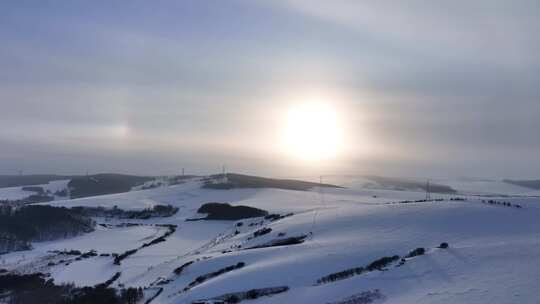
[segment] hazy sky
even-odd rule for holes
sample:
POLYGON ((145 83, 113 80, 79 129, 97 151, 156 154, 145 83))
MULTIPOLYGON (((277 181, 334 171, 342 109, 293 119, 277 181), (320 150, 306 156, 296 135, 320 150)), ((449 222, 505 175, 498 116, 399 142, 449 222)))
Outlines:
POLYGON ((456 176, 540 178, 540 1, 346 1, 342 0, 204 1, 81 1, 0 1, 0 174, 23 172, 39 173, 123 172, 142 174, 177 173, 184 166, 188 172, 204 173, 218 171, 224 162, 232 171, 281 176, 339 173, 445 177, 456 176), (318 161, 306 161, 288 155, 282 137, 289 109, 316 98, 333 108, 341 126, 342 144, 336 156, 318 161))

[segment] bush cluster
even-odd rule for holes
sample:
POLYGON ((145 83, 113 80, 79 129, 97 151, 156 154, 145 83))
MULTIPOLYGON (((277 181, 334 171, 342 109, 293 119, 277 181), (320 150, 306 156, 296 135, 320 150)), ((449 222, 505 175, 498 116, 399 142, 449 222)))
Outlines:
POLYGON ((208 280, 216 277, 231 271, 242 268, 245 266, 245 262, 238 262, 237 264, 233 265, 217 270, 217 271, 205 274, 198 277, 194 280, 188 284, 188 286, 183 289, 183 292, 189 291, 192 288, 203 283, 204 282, 208 280))
POLYGON ((284 215, 276 214, 270 214, 264 217, 267 220, 269 220, 273 222, 294 215, 293 213, 289 213, 284 215))
POLYGON ((492 200, 482 200, 482 203, 487 204, 494 205, 498 205, 507 207, 522 208, 522 206, 518 204, 511 204, 513 203, 503 201, 503 202, 492 200))
POLYGON ((188 262, 187 262, 182 265, 174 270, 174 272, 176 275, 180 275, 186 267, 187 267, 194 263, 194 261, 190 261, 188 262))
POLYGON ((126 219, 147 219, 155 217, 169 217, 177 213, 179 209, 176 207, 169 205, 156 205, 151 208, 140 210, 124 210, 119 208, 115 206, 113 208, 95 207, 89 207, 77 206, 72 208, 73 211, 86 216, 95 217, 104 217, 126 219))
POLYGON ((269 233, 273 230, 272 229, 268 227, 263 227, 265 228, 262 228, 258 230, 253 233, 253 238, 255 238, 269 233))
POLYGON ((445 249, 449 248, 449 244, 445 242, 441 243, 438 247, 438 248, 445 249))
POLYGON ((174 225, 160 225, 166 227, 169 229, 169 230, 161 236, 147 243, 145 243, 139 248, 143 248, 151 246, 166 241, 166 238, 173 234, 176 230, 176 226, 174 225))
POLYGON ((300 235, 302 236, 298 236, 281 239, 277 239, 258 245, 246 248, 245 247, 246 250, 253 249, 272 247, 295 245, 303 243, 307 235, 300 235))
POLYGON ((401 258, 397 255, 392 256, 388 256, 380 258, 370 263, 364 267, 357 267, 334 273, 323 277, 317 280, 317 284, 323 284, 341 280, 346 279, 353 276, 362 274, 368 272, 378 270, 382 271, 386 267, 401 258))
POLYGON ((201 213, 207 214, 206 220, 239 220, 247 218, 262 217, 268 215, 268 212, 264 210, 252 207, 246 206, 232 206, 228 203, 224 203, 210 202, 202 205, 196 212, 201 213))
POLYGON ((419 248, 417 248, 409 252, 405 257, 405 258, 409 258, 417 256, 424 255, 425 253, 425 249, 421 247, 419 248))
POLYGON ((123 260, 131 255, 135 254, 138 250, 139 249, 130 249, 132 250, 128 250, 121 254, 120 255, 114 254, 114 264, 116 265, 120 265, 122 260, 123 260))

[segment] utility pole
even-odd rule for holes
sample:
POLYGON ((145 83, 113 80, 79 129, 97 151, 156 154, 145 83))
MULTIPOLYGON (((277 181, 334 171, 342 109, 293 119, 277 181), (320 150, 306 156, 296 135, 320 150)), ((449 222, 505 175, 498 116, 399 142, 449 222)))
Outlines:
POLYGON ((430 183, 429 178, 426 183, 426 201, 431 200, 430 189, 430 183))

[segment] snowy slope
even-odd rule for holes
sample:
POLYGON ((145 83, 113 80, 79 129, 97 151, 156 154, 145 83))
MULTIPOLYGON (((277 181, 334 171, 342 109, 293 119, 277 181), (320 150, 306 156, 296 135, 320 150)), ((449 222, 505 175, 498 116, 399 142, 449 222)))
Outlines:
POLYGON ((504 181, 488 180, 477 180, 471 179, 469 180, 438 180, 436 181, 450 186, 462 193, 466 194, 487 195, 497 195, 520 196, 540 196, 540 191, 503 182, 504 181))
MULTIPOLYGON (((17 186, 19 187, 14 187, 0 188, 0 200, 16 200, 23 199, 31 195, 35 194, 35 192, 22 190, 23 186, 17 186)), ((55 181, 52 181, 46 184, 33 185, 31 186, 38 187, 42 187, 45 191, 49 190, 53 195, 57 191, 67 189, 67 185, 70 180, 59 180, 55 181)))
POLYGON ((118 271, 122 275, 112 286, 144 286, 149 294, 160 288, 164 290, 152 303, 190 303, 195 300, 216 297, 224 294, 271 287, 288 286, 288 291, 269 297, 261 297, 248 303, 333 303, 369 291, 378 290, 380 296, 372 303, 535 303, 540 296, 535 285, 540 276, 540 199, 535 197, 492 197, 493 194, 504 195, 525 194, 513 186, 496 182, 444 181, 462 193, 476 194, 463 201, 450 200, 451 195, 432 195, 443 200, 434 202, 394 203, 405 200, 419 200, 426 196, 422 192, 367 189, 352 180, 346 189, 314 189, 310 191, 297 191, 274 189, 246 189, 218 190, 200 189, 200 181, 195 179, 185 184, 105 196, 50 202, 54 206, 103 206, 137 210, 160 204, 169 204, 179 207, 179 212, 172 217, 130 221, 141 226, 123 227, 117 225, 126 221, 97 219, 107 227, 98 226, 97 231, 72 239, 38 244, 21 259, 21 252, 2 256, 4 268, 26 272, 37 270, 49 272, 56 282, 74 282, 79 285, 93 285, 105 281, 118 271), (261 208, 273 213, 292 215, 273 222, 259 218, 236 221, 184 221, 197 216, 196 211, 205 202, 224 202, 261 208), (94 249, 99 253, 116 253, 135 248, 164 233, 166 229, 155 224, 177 224, 176 231, 164 242, 142 248, 115 266, 111 257, 98 256, 64 265, 47 266, 48 262, 59 260, 51 251, 69 249, 87 250, 94 249), (426 247, 426 254, 408 259, 402 267, 390 265, 386 271, 372 271, 327 284, 316 285, 318 278, 346 269, 363 266, 384 256, 403 255, 418 247, 426 247), (234 265, 242 261, 246 265, 207 280, 184 292, 184 288, 200 276, 234 265), (249 249, 275 240, 305 235, 304 243, 287 246, 249 249), (521 204, 521 208, 486 203, 489 199, 521 204), (195 261, 179 275, 174 274, 175 269, 189 261, 195 261), (270 233, 254 238, 252 233, 263 228, 272 228, 270 233), (449 242, 450 249, 436 248, 441 242, 449 242), (491 195, 485 198, 478 195, 482 193, 491 195))

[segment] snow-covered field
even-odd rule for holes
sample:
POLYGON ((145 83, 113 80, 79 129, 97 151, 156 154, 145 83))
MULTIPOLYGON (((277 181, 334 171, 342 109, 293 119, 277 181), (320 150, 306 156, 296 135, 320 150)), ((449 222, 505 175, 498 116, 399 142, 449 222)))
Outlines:
POLYGON ((198 179, 178 185, 105 196, 51 202, 50 204, 64 206, 100 206, 139 210, 159 204, 170 204, 180 209, 173 217, 131 221, 142 225, 122 227, 116 224, 130 221, 97 219, 107 227, 98 226, 96 231, 74 238, 54 242, 36 243, 33 250, 0 256, 1 268, 23 272, 40 271, 50 273, 56 282, 74 282, 78 285, 92 285, 106 281, 118 271, 122 274, 113 286, 145 286, 149 294, 161 288, 162 292, 152 303, 190 303, 199 299, 207 299, 230 293, 272 287, 287 286, 290 290, 271 296, 263 296, 245 303, 351 303, 538 303, 540 292, 536 286, 540 276, 540 199, 536 191, 495 181, 436 181, 458 190, 459 195, 431 195, 444 200, 412 203, 392 203, 405 200, 419 200, 425 198, 425 193, 418 191, 397 191, 362 187, 362 179, 344 177, 339 184, 349 187, 344 189, 314 189, 310 191, 297 191, 274 189, 245 189, 219 190, 201 189, 198 179), (274 221, 259 218, 236 221, 184 221, 189 218, 200 217, 195 211, 206 202, 224 202, 261 208, 273 213, 294 215, 274 221), (384 256, 403 255, 418 247, 425 247, 426 254, 406 259, 405 265, 390 264, 382 271, 369 271, 327 284, 317 284, 317 280, 330 274, 356 267, 363 267, 384 256), (83 251, 94 249, 99 253, 119 253, 136 248, 140 249, 116 266, 110 256, 97 256, 71 262, 66 267, 52 251, 77 249, 83 251), (305 235, 304 242, 296 245, 247 249, 277 240, 305 235), (163 242, 142 249, 141 245, 163 234, 167 229, 156 224, 176 224, 176 231, 163 242), (192 285, 187 291, 182 291, 200 276, 240 263, 246 265, 192 285), (254 238, 252 233, 263 228, 273 229, 268 233, 254 238), (173 270, 192 261, 178 276, 173 270), (489 204, 488 200, 509 202, 513 205, 489 204), (442 242, 450 243, 448 249, 435 248, 442 242), (367 297, 365 292, 377 293, 376 297, 367 297), (449 200, 456 196, 467 200, 449 200), (55 265, 47 266, 53 260, 55 265))
MULTIPOLYGON (((19 187, 14 187, 0 188, 0 200, 17 200, 26 198, 31 195, 36 194, 35 192, 31 191, 27 191, 23 190, 24 186, 17 186, 19 187)), ((58 180, 56 181, 52 181, 46 184, 32 185, 32 187, 42 187, 45 191, 49 190, 52 195, 57 191, 61 191, 67 189, 67 185, 70 180, 58 180)))

